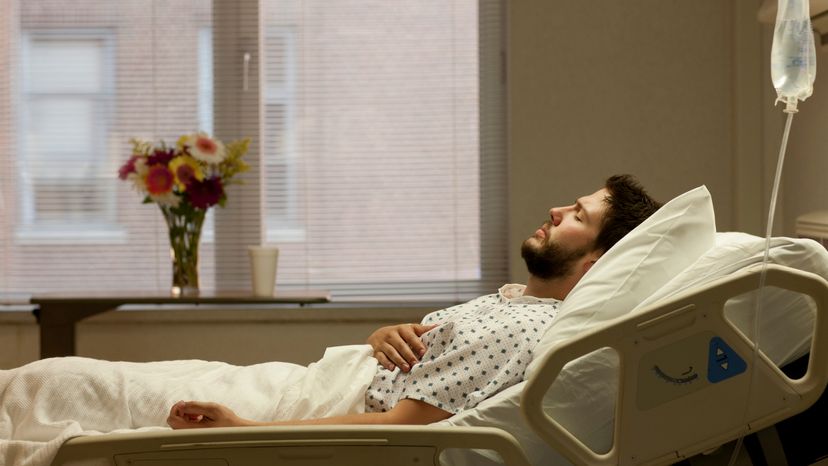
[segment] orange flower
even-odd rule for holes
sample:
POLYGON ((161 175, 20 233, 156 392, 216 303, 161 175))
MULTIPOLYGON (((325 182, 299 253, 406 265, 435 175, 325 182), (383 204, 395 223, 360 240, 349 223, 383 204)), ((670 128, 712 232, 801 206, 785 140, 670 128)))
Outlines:
POLYGON ((174 184, 174 175, 167 166, 158 164, 148 167, 144 180, 147 191, 152 195, 162 195, 171 192, 174 184))

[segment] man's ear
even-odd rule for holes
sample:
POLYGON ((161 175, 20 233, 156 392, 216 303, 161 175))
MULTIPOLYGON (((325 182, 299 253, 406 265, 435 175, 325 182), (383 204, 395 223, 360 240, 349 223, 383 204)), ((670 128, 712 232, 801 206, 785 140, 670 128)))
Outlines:
POLYGON ((583 264, 583 273, 585 274, 596 262, 602 255, 602 251, 594 251, 587 254, 586 260, 583 264))

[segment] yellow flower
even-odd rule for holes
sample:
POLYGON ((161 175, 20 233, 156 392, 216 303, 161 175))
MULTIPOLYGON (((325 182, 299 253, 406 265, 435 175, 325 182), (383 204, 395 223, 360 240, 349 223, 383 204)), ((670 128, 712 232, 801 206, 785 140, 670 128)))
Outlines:
POLYGON ((189 139, 190 139, 190 135, 186 134, 181 136, 180 136, 177 141, 177 147, 179 151, 182 151, 187 144, 189 139))
POLYGON ((175 184, 179 192, 184 192, 190 181, 194 179, 201 181, 204 179, 204 174, 198 161, 191 157, 192 156, 182 155, 172 159, 169 164, 169 169, 173 172, 174 176, 175 184))

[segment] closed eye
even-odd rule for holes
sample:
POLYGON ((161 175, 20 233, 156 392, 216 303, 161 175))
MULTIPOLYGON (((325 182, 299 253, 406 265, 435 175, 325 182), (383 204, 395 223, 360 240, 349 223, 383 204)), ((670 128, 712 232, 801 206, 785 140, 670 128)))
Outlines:
POLYGON ((578 222, 585 222, 583 221, 590 222, 589 217, 590 218, 589 214, 580 201, 577 201, 575 205, 576 209, 576 217, 575 217, 578 222))

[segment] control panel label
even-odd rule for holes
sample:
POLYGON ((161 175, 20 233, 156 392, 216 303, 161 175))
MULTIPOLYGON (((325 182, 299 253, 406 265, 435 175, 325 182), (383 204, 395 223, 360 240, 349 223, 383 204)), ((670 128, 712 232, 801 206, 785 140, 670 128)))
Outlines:
POLYGON ((746 362, 722 339, 714 336, 709 343, 707 379, 711 383, 717 383, 725 380, 742 373, 746 370, 747 366, 746 362))

